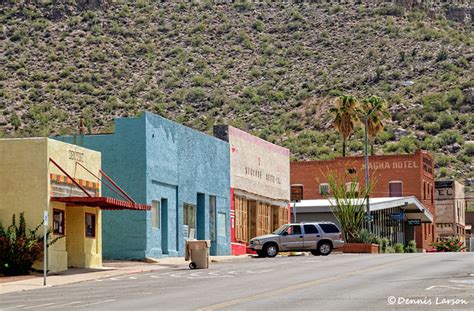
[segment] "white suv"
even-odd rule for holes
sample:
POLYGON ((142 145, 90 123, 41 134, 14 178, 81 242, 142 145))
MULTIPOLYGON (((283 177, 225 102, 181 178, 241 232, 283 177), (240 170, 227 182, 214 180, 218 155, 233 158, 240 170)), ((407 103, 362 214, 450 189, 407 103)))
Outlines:
POLYGON ((313 222, 309 223, 296 223, 283 225, 271 234, 256 237, 250 240, 250 249, 255 250, 260 257, 275 257, 279 251, 308 251, 315 255, 321 255, 325 256, 330 254, 333 249, 342 247, 344 244, 342 234, 338 227, 333 222, 313 222))

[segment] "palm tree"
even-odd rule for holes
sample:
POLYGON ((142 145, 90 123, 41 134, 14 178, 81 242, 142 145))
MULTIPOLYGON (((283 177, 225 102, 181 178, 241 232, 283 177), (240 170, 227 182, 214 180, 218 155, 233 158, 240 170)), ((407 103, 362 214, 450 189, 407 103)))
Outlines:
POLYGON ((342 156, 345 157, 346 155, 346 142, 347 140, 354 130, 355 126, 359 119, 358 117, 359 113, 359 104, 355 97, 348 95, 342 95, 336 99, 334 107, 329 110, 333 114, 334 118, 333 124, 341 136, 343 140, 342 152, 342 156))
POLYGON ((391 116, 387 109, 387 104, 385 100, 377 96, 373 95, 363 101, 362 105, 362 109, 364 116, 367 116, 367 125, 368 135, 370 140, 371 150, 371 155, 374 155, 374 147, 375 139, 378 133, 382 131, 384 127, 383 121, 391 116))

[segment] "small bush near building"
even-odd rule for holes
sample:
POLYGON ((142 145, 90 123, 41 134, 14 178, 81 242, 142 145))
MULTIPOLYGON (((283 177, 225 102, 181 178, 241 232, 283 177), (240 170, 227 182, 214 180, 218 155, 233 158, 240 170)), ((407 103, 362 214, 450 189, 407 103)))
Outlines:
POLYGON ((379 241, 379 252, 382 253, 386 253, 389 246, 389 242, 388 238, 380 238, 379 241))
POLYGON ((417 251, 416 245, 416 241, 414 240, 410 240, 407 244, 406 249, 405 247, 405 252, 408 253, 416 253, 417 251))
POLYGON ((357 243, 372 244, 378 244, 378 243, 380 239, 374 234, 370 232, 366 229, 361 229, 355 239, 356 244, 357 243))
POLYGON ((432 251, 437 252, 460 252, 465 250, 466 248, 463 242, 461 242, 459 238, 455 238, 453 237, 445 240, 440 241, 432 243, 433 249, 432 251))
POLYGON ((396 254, 397 253, 404 253, 404 245, 401 243, 398 243, 394 244, 393 248, 396 254))
POLYGON ((385 253, 395 253, 395 249, 393 247, 389 246, 387 246, 385 250, 385 253))
POLYGON ((16 224, 16 219, 14 214, 12 218, 12 224, 6 230, 0 225, 0 272, 6 275, 25 275, 29 273, 34 262, 41 257, 43 246, 42 238, 36 235, 37 230, 40 228, 41 224, 36 227, 35 230, 27 230, 23 212, 20 214, 18 227, 16 224))

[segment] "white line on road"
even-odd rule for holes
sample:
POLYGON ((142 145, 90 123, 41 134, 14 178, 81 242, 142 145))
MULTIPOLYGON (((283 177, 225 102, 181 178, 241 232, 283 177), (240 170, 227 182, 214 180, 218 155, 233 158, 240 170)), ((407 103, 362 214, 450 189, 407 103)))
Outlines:
POLYGON ((88 306, 101 304, 115 301, 115 299, 109 299, 111 300, 99 301, 87 304, 80 305, 76 306, 74 306, 74 308, 78 308, 88 306))
POLYGON ((198 275, 204 273, 202 272, 195 272, 197 273, 192 273, 191 276, 197 276, 195 277, 200 276, 198 275))
POLYGON ((23 308, 23 310, 32 309, 38 308, 39 307, 43 307, 53 305, 56 303, 47 303, 45 304, 39 305, 35 305, 23 308))
POLYGON ((150 278, 154 278, 157 279, 161 277, 155 275, 151 275, 150 278))
POLYGON ((76 301, 72 302, 58 305, 54 305, 54 306, 47 307, 47 309, 60 308, 67 306, 70 306, 74 304, 82 303, 84 301, 76 301))
POLYGON ((25 305, 16 305, 18 306, 7 307, 9 308, 4 308, 0 309, 2 311, 9 310, 22 307, 27 306, 25 305))
POLYGON ((445 288, 459 290, 459 289, 463 289, 463 287, 457 286, 456 287, 452 286, 438 285, 433 285, 435 286, 431 286, 424 289, 426 290, 441 289, 445 288))

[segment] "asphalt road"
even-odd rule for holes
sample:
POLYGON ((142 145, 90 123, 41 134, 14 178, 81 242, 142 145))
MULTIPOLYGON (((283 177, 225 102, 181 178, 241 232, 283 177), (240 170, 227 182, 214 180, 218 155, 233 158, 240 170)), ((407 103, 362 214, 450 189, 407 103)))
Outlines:
POLYGON ((229 262, 213 264, 209 270, 190 270, 186 267, 174 268, 138 274, 23 292, 0 295, 0 310, 183 310, 364 310, 436 310, 440 309, 449 310, 461 309, 474 310, 474 253, 431 253, 431 254, 333 255, 326 257, 304 256, 299 257, 255 258, 241 259, 229 262))

